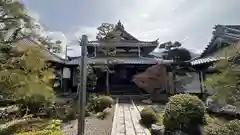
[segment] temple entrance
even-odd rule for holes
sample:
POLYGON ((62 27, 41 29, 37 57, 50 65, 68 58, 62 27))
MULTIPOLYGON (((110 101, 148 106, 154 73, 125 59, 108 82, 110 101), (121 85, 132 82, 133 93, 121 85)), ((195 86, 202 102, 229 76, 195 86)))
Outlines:
POLYGON ((134 75, 135 75, 140 72, 143 72, 146 68, 146 67, 139 65, 116 65, 114 68, 114 73, 110 74, 109 78, 109 82, 110 92, 112 95, 130 95, 141 94, 145 94, 146 92, 137 86, 132 80, 134 75))
MULTIPOLYGON (((132 80, 134 75, 145 71, 147 67, 151 66, 149 65, 143 65, 131 64, 133 65, 127 64, 120 64, 113 66, 112 69, 114 72, 109 74, 109 86, 110 94, 113 95, 134 95, 147 94, 144 90, 138 87, 132 80)), ((106 93, 106 72, 100 72, 102 73, 98 73, 98 77, 97 84, 95 91, 96 92, 102 93, 106 93)))

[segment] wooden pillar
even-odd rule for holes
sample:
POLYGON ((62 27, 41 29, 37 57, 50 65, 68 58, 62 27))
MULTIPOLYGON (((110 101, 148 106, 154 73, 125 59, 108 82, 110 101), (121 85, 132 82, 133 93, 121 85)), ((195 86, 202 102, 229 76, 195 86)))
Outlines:
POLYGON ((168 86, 169 90, 169 94, 175 94, 175 90, 174 81, 174 72, 172 71, 173 72, 169 72, 168 74, 169 84, 169 88, 168 86))
POLYGON ((82 38, 80 45, 81 43, 81 56, 80 73, 80 82, 78 84, 78 90, 79 105, 78 114, 79 112, 78 121, 78 130, 77 135, 84 135, 85 123, 85 114, 86 96, 86 88, 87 70, 87 46, 88 40, 86 35, 83 35, 82 38))
POLYGON ((72 94, 73 90, 73 68, 71 66, 70 71, 70 79, 69 86, 71 91, 70 91, 72 94))
POLYGON ((169 92, 168 82, 169 80, 167 72, 167 67, 165 66, 163 66, 163 73, 164 77, 163 75, 164 81, 164 88, 166 91, 166 93, 170 93, 169 92))
POLYGON ((109 95, 110 95, 109 82, 109 69, 107 67, 106 76, 106 94, 109 95))
POLYGON ((203 72, 201 71, 199 71, 199 78, 200 84, 201 94, 203 94, 205 89, 204 88, 204 81, 203 72))
POLYGON ((94 51, 94 55, 96 58, 97 54, 97 47, 95 45, 94 51))
POLYGON ((64 90, 63 83, 63 68, 62 66, 59 70, 60 74, 60 89, 63 90, 64 90))
POLYGON ((141 54, 141 50, 139 44, 138 46, 138 55, 140 58, 141 54))

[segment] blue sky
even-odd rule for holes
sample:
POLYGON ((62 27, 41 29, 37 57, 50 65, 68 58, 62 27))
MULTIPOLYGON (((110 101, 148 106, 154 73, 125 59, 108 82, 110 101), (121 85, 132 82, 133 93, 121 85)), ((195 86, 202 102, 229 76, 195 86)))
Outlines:
MULTIPOLYGON (((154 40, 159 38, 159 42, 165 42, 170 40, 175 41, 175 40, 183 42, 183 46, 195 52, 201 52, 211 39, 212 29, 216 24, 240 24, 240 17, 239 13, 240 5, 240 0, 22 0, 28 9, 30 15, 35 18, 47 27, 53 37, 69 42, 86 33, 90 39, 94 39, 97 31, 95 30, 102 22, 115 23, 120 19, 124 25, 126 30, 141 40, 154 40)), ((73 45, 73 51, 69 52, 69 56, 75 56, 79 54, 79 48, 73 45)))

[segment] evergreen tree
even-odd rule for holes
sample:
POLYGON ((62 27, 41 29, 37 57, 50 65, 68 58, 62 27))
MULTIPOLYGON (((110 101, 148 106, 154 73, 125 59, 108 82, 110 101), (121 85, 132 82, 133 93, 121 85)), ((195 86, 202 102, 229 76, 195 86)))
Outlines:
POLYGON ((213 99, 217 101, 221 104, 230 104, 234 105, 239 104, 240 98, 240 66, 237 58, 239 58, 240 54, 240 50, 236 48, 226 48, 224 52, 225 55, 225 59, 221 60, 220 61, 216 63, 216 68, 218 71, 218 73, 216 73, 207 78, 205 82, 206 88, 214 91, 213 99))
POLYGON ((11 57, 7 59, 6 63, 2 64, 0 70, 0 91, 4 96, 9 98, 28 108, 33 111, 37 111, 37 109, 43 106, 51 104, 54 100, 54 95, 52 87, 52 82, 51 82, 53 75, 53 71, 48 65, 46 61, 47 59, 45 55, 43 55, 41 48, 33 45, 20 45, 15 48, 11 49, 12 55, 11 57))

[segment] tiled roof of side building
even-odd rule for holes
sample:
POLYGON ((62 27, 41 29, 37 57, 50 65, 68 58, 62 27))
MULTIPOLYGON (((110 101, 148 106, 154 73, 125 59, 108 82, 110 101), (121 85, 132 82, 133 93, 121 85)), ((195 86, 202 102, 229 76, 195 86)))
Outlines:
POLYGON ((215 29, 213 32, 213 38, 212 36, 211 40, 207 46, 201 54, 201 55, 199 56, 204 57, 213 51, 217 51, 216 46, 218 41, 219 42, 225 42, 230 44, 235 43, 240 39, 240 32, 239 29, 240 25, 217 25, 213 28, 215 29), (227 29, 227 28, 238 29, 237 31, 227 29), (239 34, 236 34, 236 32, 239 33, 239 34))
POLYGON ((240 25, 224 25, 227 27, 240 30, 240 25))

